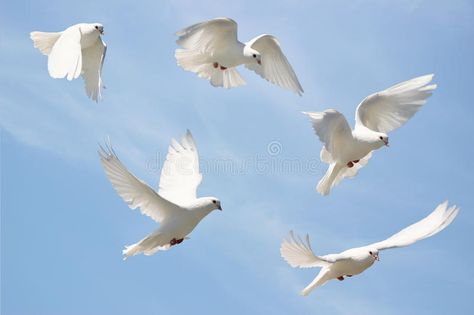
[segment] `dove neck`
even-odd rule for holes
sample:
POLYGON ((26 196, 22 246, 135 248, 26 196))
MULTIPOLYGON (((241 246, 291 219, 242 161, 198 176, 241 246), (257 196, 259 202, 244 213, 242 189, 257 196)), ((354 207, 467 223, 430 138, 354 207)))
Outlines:
POLYGON ((193 212, 196 216, 197 218, 201 219, 208 215, 213 209, 212 208, 208 206, 203 206, 205 207, 200 207, 194 210, 193 212))

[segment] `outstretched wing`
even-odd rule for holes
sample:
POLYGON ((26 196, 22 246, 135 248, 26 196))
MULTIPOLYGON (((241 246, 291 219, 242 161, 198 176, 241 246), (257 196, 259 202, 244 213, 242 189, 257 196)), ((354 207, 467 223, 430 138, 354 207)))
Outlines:
POLYGON ((77 78, 81 73, 82 67, 81 38, 81 34, 79 28, 76 26, 71 26, 62 33, 57 41, 56 41, 49 54, 48 61, 48 70, 51 77, 56 78, 62 78, 67 77, 67 80, 71 80, 77 78))
POLYGON ((93 100, 97 102, 102 98, 101 91, 102 93, 103 83, 101 77, 102 69, 106 53, 107 46, 102 40, 100 36, 94 45, 82 50, 83 65, 82 70, 82 75, 84 79, 85 83, 85 87, 87 95, 93 100))
POLYGON ((334 260, 330 260, 319 256, 316 256, 312 250, 310 243, 309 237, 307 234, 304 241, 298 236, 293 233, 293 231, 290 231, 288 237, 285 239, 283 241, 280 248, 280 252, 282 257, 290 266, 295 267, 303 268, 320 267, 324 267, 334 262, 334 260))
POLYGON ((129 206, 132 209, 140 208, 141 213, 150 217, 157 222, 160 223, 178 213, 186 210, 170 202, 157 194, 154 190, 141 180, 137 178, 127 170, 118 158, 111 146, 108 144, 104 147, 100 146, 98 153, 99 153, 102 165, 108 178, 117 192, 129 206))
POLYGON ((183 48, 190 50, 196 50, 202 52, 212 52, 226 47, 237 42, 237 24, 234 20, 227 18, 218 18, 195 24, 184 29, 176 33, 178 37, 177 44, 183 48))
POLYGON ((255 72, 265 79, 272 83, 301 95, 304 91, 293 69, 282 51, 278 40, 273 36, 264 34, 257 37, 245 44, 248 45, 259 52, 261 57, 261 64, 246 64, 247 68, 255 72))
MULTIPOLYGON (((352 137, 352 132, 344 116, 334 109, 329 109, 322 112, 302 112, 309 116, 314 130, 316 134, 324 145, 326 149, 330 154, 331 157, 335 159, 340 155, 340 151, 345 149, 344 144, 345 146, 346 141, 352 137)), ((326 153, 323 157, 323 161, 329 160, 329 157, 326 153)))
POLYGON ((418 241, 434 235, 446 228, 455 218, 458 214, 459 208, 455 206, 448 207, 448 201, 446 201, 441 204, 429 215, 416 223, 409 226, 385 240, 380 242, 369 245, 368 247, 373 247, 382 250, 392 248, 402 247, 410 245, 418 241))
POLYGON ((168 200, 179 205, 185 205, 196 199, 197 188, 201 182, 202 178, 199 168, 199 158, 197 149, 194 140, 190 131, 188 130, 182 139, 180 143, 173 139, 169 147, 167 157, 162 169, 159 187, 159 194, 168 200))
POLYGON ((356 123, 355 128, 363 126, 375 131, 387 133, 401 126, 409 120, 426 102, 427 98, 431 96, 432 92, 436 88, 436 84, 427 85, 433 79, 433 74, 422 76, 400 83, 385 90, 371 95, 365 98, 358 106, 356 112, 356 123))

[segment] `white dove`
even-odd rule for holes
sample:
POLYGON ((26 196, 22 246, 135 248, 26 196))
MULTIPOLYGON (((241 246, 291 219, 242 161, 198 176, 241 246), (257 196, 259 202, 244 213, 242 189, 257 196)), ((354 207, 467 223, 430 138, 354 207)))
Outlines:
POLYGON ((81 73, 85 81, 85 86, 86 94, 93 100, 97 102, 102 98, 101 91, 103 87, 101 76, 102 68, 106 52, 106 45, 101 38, 104 29, 102 25, 98 23, 81 23, 72 26, 61 32, 31 32, 30 37, 34 43, 34 47, 40 50, 43 54, 48 56, 48 69, 49 73, 52 78, 62 78, 66 77, 68 81, 78 78, 81 73))
POLYGON ((313 252, 310 243, 308 234, 304 242, 300 237, 295 236, 291 230, 289 237, 283 241, 280 249, 281 255, 287 263, 293 267, 305 268, 320 267, 321 269, 319 273, 313 281, 305 288, 301 292, 302 295, 306 296, 314 289, 325 284, 328 281, 333 279, 344 280, 344 277, 350 277, 361 273, 373 265, 376 260, 379 260, 379 251, 387 249, 407 246, 436 234, 448 226, 458 214, 459 209, 455 206, 448 207, 448 201, 441 204, 429 215, 416 223, 411 225, 383 241, 371 244, 363 247, 353 248, 338 254, 333 254, 322 256, 316 256, 313 252))
POLYGON ((118 158, 111 146, 100 147, 99 153, 104 170, 116 191, 132 209, 140 208, 142 214, 147 215, 160 224, 159 228, 135 244, 128 246, 123 250, 124 260, 128 257, 143 253, 150 256, 161 250, 167 250, 172 246, 181 243, 194 229, 200 221, 212 211, 216 209, 222 210, 220 201, 214 197, 196 198, 196 190, 202 179, 202 175, 199 170, 199 163, 198 152, 191 134, 188 130, 180 143, 172 139, 165 162, 162 169, 158 193, 141 180, 136 177, 128 171, 118 158))
POLYGON ((178 37, 177 44, 183 49, 176 49, 175 55, 178 65, 184 69, 198 74, 198 76, 210 80, 211 85, 218 87, 231 88, 246 84, 244 80, 237 71, 236 67, 243 64, 249 69, 254 71, 262 77, 272 83, 301 95, 303 90, 294 71, 282 51, 279 42, 274 36, 265 34, 258 36, 244 44, 237 39, 237 23, 229 18, 218 18, 192 25, 176 33, 178 37))
POLYGON ((371 156, 373 151, 383 146, 388 146, 389 142, 387 133, 403 125, 425 104, 427 99, 435 88, 435 84, 429 85, 434 75, 430 74, 422 76, 400 83, 380 92, 375 93, 367 97, 358 105, 355 115, 355 127, 352 131, 344 116, 335 109, 328 109, 322 112, 302 112, 309 116, 316 134, 324 145, 320 153, 321 160, 329 165, 327 172, 317 185, 317 191, 323 195, 328 195, 332 187, 338 184, 343 178, 355 176, 361 167, 366 165, 371 156))

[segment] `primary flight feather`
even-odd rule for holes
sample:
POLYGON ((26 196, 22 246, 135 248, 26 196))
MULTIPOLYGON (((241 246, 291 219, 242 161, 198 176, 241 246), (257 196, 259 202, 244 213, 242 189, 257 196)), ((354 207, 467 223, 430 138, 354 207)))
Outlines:
POLYGON ((102 68, 106 52, 106 45, 100 36, 104 34, 104 29, 102 25, 98 23, 81 23, 72 26, 61 32, 31 32, 30 37, 34 43, 34 47, 40 50, 43 54, 48 56, 48 71, 51 77, 61 79, 66 77, 68 81, 78 78, 81 74, 85 82, 85 88, 87 96, 96 102, 102 99, 102 89, 104 88, 101 77, 102 73, 102 68))
POLYGON ((140 208, 141 213, 148 216, 160 224, 159 228, 135 244, 126 247, 123 253, 125 258, 142 253, 149 256, 160 250, 166 250, 173 246, 181 243, 194 229, 200 221, 212 211, 217 209, 222 210, 220 201, 214 197, 207 197, 197 198, 196 191, 201 181, 202 175, 199 170, 199 159, 197 150, 192 134, 188 130, 180 143, 173 138, 162 170, 158 192, 130 173, 118 158, 111 146, 100 147, 99 152, 102 165, 108 178, 117 192, 129 206, 132 209, 140 208))
POLYGON ((379 251, 387 249, 408 246, 418 241, 434 235, 446 228, 455 218, 460 210, 455 206, 448 207, 448 202, 446 201, 441 204, 429 215, 423 219, 409 226, 385 240, 365 246, 350 249, 338 254, 333 254, 322 256, 318 256, 312 251, 308 234, 304 240, 290 231, 289 237, 282 242, 280 250, 282 258, 292 267, 307 268, 317 267, 321 268, 320 272, 312 282, 300 293, 307 296, 314 288, 321 286, 330 280, 337 279, 341 281, 346 277, 351 277, 361 273, 373 265, 376 260, 379 260, 379 251))
POLYGON ((217 87, 232 88, 246 83, 237 70, 238 65, 244 65, 249 69, 255 72, 263 78, 272 83, 301 95, 303 90, 293 69, 281 49, 279 42, 274 36, 265 34, 258 36, 246 43, 240 42, 237 37, 237 23, 229 18, 218 18, 192 25, 176 33, 178 37, 177 44, 182 48, 176 49, 175 55, 178 65, 184 69, 198 74, 199 77, 208 79, 213 86, 217 87))
POLYGON ((355 118, 355 127, 352 131, 344 116, 335 109, 328 109, 322 112, 303 112, 310 118, 314 131, 324 145, 320 153, 321 160, 329 165, 327 172, 317 185, 317 191, 323 195, 328 195, 333 187, 346 177, 354 177, 361 168, 366 165, 371 156, 373 151, 389 144, 387 133, 403 125, 423 106, 436 88, 435 84, 429 85, 434 75, 430 74, 418 77, 398 84, 380 92, 375 93, 365 98, 356 109, 355 118))

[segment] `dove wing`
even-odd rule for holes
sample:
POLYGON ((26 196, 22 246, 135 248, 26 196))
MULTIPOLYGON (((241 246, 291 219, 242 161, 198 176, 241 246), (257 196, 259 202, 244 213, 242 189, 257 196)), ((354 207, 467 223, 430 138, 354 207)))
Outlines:
POLYGON ((159 194, 168 200, 179 205, 185 205, 196 199, 197 188, 201 182, 202 178, 199 168, 199 158, 197 149, 194 140, 189 129, 182 139, 180 143, 173 139, 169 147, 167 157, 162 169, 159 187, 159 194))
POLYGON ((129 206, 132 209, 140 208, 142 214, 149 216, 156 222, 161 223, 171 217, 187 210, 183 209, 160 196, 154 190, 141 180, 136 177, 128 171, 118 158, 116 154, 110 145, 106 145, 104 148, 100 146, 99 153, 104 170, 112 185, 117 192, 129 206))
POLYGON ((191 50, 196 50, 202 52, 213 52, 217 50, 225 48, 237 42, 237 24, 234 20, 227 18, 217 18, 215 19, 195 24, 184 29, 176 33, 178 37, 177 44, 183 48, 191 50))
POLYGON ((459 208, 455 206, 448 207, 448 201, 445 201, 437 206, 437 207, 433 212, 423 219, 409 226, 385 240, 380 242, 369 245, 368 247, 373 247, 382 250, 392 248, 402 247, 410 245, 418 241, 434 235, 446 228, 455 218, 458 214, 459 208))
POLYGON ((387 133, 401 126, 409 120, 426 102, 436 87, 436 84, 428 85, 434 76, 431 74, 422 76, 400 83, 380 92, 371 95, 365 98, 359 105, 356 110, 356 129, 362 126, 378 132, 387 133))
POLYGON ((337 255, 317 256, 314 253, 311 248, 309 236, 307 234, 304 240, 297 235, 296 236, 291 230, 287 238, 283 240, 280 248, 280 252, 282 257, 290 266, 295 267, 303 268, 320 267, 324 267, 329 265, 337 261, 337 255))
POLYGON ((301 96, 304 91, 292 67, 283 53, 277 39, 273 36, 264 34, 257 37, 246 43, 248 45, 259 52, 261 57, 261 64, 254 63, 244 65, 249 69, 255 72, 263 78, 272 83, 296 93, 301 96))
POLYGON ((93 100, 97 102, 102 98, 101 91, 102 93, 103 83, 101 78, 101 74, 106 52, 107 47, 100 36, 96 42, 96 43, 87 48, 82 50, 83 60, 83 64, 82 75, 85 81, 85 89, 88 96, 93 100))
POLYGON ((329 109, 322 112, 304 112, 304 114, 308 115, 311 121, 314 131, 327 150, 334 159, 340 156, 339 151, 344 150, 346 141, 348 141, 352 136, 352 132, 344 116, 334 109, 329 109))
POLYGON ((71 80, 77 78, 81 74, 82 66, 82 57, 80 39, 81 41, 81 34, 79 28, 76 26, 72 26, 64 31, 56 42, 50 52, 48 59, 48 70, 51 77, 56 78, 62 78, 67 77, 67 80, 71 80))

